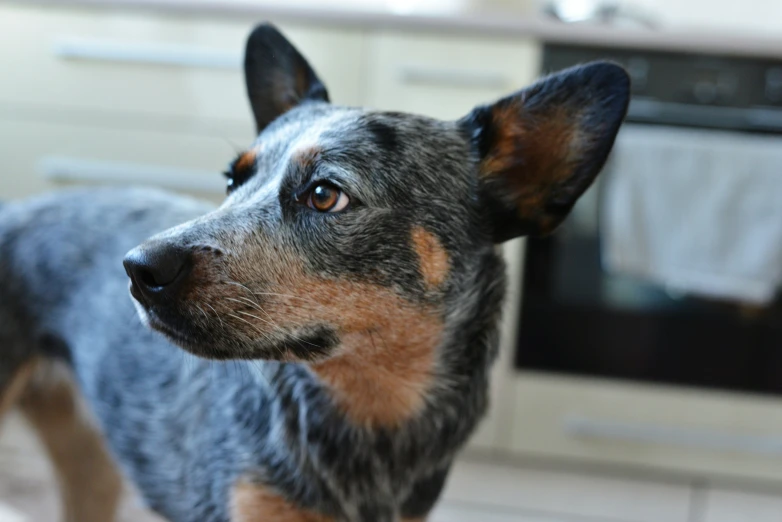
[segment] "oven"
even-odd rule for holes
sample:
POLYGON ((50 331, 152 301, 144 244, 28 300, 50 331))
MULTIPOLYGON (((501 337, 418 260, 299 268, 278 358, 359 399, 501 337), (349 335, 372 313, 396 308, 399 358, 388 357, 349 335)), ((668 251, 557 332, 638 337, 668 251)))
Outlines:
MULTIPOLYGON (((518 328, 513 352, 516 420, 510 437, 515 449, 536 456, 576 458, 590 462, 625 464, 698 475, 782 479, 782 295, 778 292, 758 303, 689 293, 651 279, 606 268, 606 208, 612 180, 618 174, 616 158, 632 134, 636 148, 649 135, 675 135, 685 149, 691 136, 702 141, 714 133, 716 143, 740 140, 752 146, 757 141, 782 151, 782 60, 577 47, 557 44, 544 46, 543 68, 546 72, 604 57, 623 63, 633 78, 633 96, 627 119, 604 170, 556 233, 544 238, 528 238, 521 253, 523 298, 517 308, 518 328)), ((665 157, 646 156, 644 168, 655 168, 666 169, 665 157)))
MULTIPOLYGON (((724 299, 712 299, 680 293, 663 285, 605 269, 601 230, 606 184, 611 182, 613 164, 610 159, 598 182, 586 193, 561 229, 551 237, 527 240, 524 282, 525 298, 521 313, 516 365, 523 369, 768 394, 782 394, 782 300, 775 298, 760 305, 724 299)), ((634 88, 632 104, 622 133, 644 133, 644 127, 655 126, 672 130, 685 147, 690 134, 700 139, 711 130, 724 141, 732 132, 743 139, 753 135, 768 142, 771 135, 779 134, 778 148, 782 149, 782 64, 766 61, 660 53, 614 52, 549 45, 544 54, 544 68, 554 70, 594 58, 607 56, 624 64, 632 75, 634 88)), ((624 146, 621 133, 616 148, 624 146)), ((666 168, 661 157, 660 169, 666 168)))

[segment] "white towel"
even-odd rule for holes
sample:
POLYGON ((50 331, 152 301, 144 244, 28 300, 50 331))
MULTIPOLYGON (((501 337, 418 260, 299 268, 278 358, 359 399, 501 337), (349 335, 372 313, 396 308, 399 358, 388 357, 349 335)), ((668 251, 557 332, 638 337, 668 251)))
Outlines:
POLYGON ((782 280, 782 138, 778 137, 715 131, 677 129, 628 125, 620 132, 606 177, 601 220, 603 265, 606 269, 640 277, 678 291, 701 296, 755 304, 768 303, 782 280))

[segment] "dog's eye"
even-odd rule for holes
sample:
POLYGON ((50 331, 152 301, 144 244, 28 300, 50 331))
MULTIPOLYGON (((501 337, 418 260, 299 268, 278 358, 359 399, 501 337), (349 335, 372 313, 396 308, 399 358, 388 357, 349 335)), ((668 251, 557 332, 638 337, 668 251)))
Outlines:
POLYGON ((227 170, 223 173, 227 180, 227 185, 226 189, 229 194, 248 180, 254 172, 255 160, 255 155, 252 151, 248 151, 241 154, 229 164, 227 170))
POLYGON ((308 207, 320 212, 338 212, 345 209, 349 202, 349 197, 340 189, 329 183, 319 183, 305 194, 305 202, 308 207))

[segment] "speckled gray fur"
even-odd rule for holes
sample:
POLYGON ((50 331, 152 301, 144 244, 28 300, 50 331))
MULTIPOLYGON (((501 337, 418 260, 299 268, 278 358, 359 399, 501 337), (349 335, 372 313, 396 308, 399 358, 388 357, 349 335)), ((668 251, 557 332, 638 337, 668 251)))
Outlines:
MULTIPOLYGON (((231 487, 240 479, 269 485, 294 505, 348 522, 386 522, 426 516, 438 497, 452 461, 486 410, 489 369, 497 351, 497 330, 504 285, 504 268, 491 235, 494 226, 476 174, 486 133, 477 114, 454 123, 403 114, 376 112, 327 104, 322 86, 301 94, 302 103, 278 117, 271 106, 256 110, 260 135, 253 147, 258 153, 252 173, 219 208, 160 191, 140 188, 70 190, 0 207, 0 385, 33 354, 67 359, 114 455, 152 508, 174 522, 227 522, 231 487), (128 279, 121 264, 124 254, 157 233, 156 239, 191 249, 206 245, 222 252, 221 267, 253 257, 254 249, 285 248, 298 254, 307 272, 326 279, 363 282, 388 289, 411 303, 433 303, 442 310, 445 331, 436 349, 439 369, 422 411, 395 428, 358 426, 347 419, 306 364, 274 361, 275 352, 308 332, 283 328, 274 341, 233 330, 213 314, 201 317, 190 302, 177 305, 178 322, 191 337, 178 343, 192 352, 222 360, 202 358, 187 352, 143 325, 128 294, 128 279), (294 204, 292 194, 307 179, 318 175, 338 180, 359 204, 339 216, 322 216, 294 204), (432 232, 448 253, 450 265, 446 284, 435 293, 424 283, 409 237, 414 225, 432 232), (292 155, 313 145, 323 152, 315 173, 291 169, 292 155)), ((626 104, 626 84, 615 92, 595 93, 613 113, 604 117, 610 124, 603 140, 612 141, 626 104)), ((604 161, 607 150, 593 158, 592 178, 604 161)), ((328 317, 318 327, 329 328, 328 317)))

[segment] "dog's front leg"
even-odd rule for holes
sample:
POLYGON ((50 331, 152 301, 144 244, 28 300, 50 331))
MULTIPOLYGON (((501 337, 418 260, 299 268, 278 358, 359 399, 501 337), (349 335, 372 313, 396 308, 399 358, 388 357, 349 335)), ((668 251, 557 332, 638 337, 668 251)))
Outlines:
POLYGON ((99 430, 87 413, 72 379, 71 372, 60 363, 41 361, 31 383, 19 402, 20 408, 36 430, 54 466, 61 492, 65 522, 110 522, 114 520, 121 494, 123 482, 99 430))

